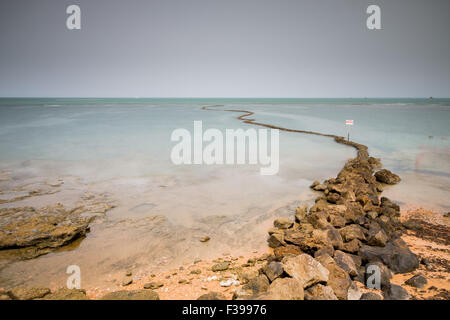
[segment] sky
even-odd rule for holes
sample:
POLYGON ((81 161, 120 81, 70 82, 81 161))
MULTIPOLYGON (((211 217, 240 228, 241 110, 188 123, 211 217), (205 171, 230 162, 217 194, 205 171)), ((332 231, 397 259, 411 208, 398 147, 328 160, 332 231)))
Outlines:
POLYGON ((0 96, 7 97, 428 97, 450 97, 450 1, 444 0, 168 0, 0 0, 0 96), (66 8, 73 3, 81 7, 81 30, 69 30, 66 26, 66 8), (367 7, 373 3, 381 7, 381 30, 370 30, 366 27, 367 7))

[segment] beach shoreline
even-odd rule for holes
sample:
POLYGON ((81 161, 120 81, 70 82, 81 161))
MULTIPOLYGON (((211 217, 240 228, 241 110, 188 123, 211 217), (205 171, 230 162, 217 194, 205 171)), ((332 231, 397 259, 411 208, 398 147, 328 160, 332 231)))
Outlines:
MULTIPOLYGON (((303 219, 307 219, 330 206, 335 207, 352 203, 359 203, 364 212, 363 218, 367 213, 385 209, 379 207, 379 197, 384 188, 374 176, 367 177, 365 171, 370 172, 381 167, 379 160, 369 156, 366 146, 335 135, 325 134, 310 131, 294 130, 257 122, 253 119, 246 118, 254 112, 232 109, 223 111, 244 113, 236 118, 245 123, 285 131, 319 135, 333 138, 337 143, 351 146, 357 150, 356 158, 349 160, 342 171, 347 167, 348 175, 352 175, 353 165, 357 176, 352 176, 349 181, 365 181, 369 189, 365 189, 362 193, 366 198, 356 194, 356 189, 348 190, 338 189, 346 181, 337 181, 340 177, 329 179, 323 185, 319 182, 314 183, 313 189, 322 193, 316 200, 315 210, 311 212, 311 208, 306 208, 302 219, 292 220, 292 225, 279 231, 270 232, 269 243, 272 248, 265 252, 254 252, 247 256, 243 255, 236 257, 232 253, 211 261, 200 261, 175 269, 142 279, 132 279, 133 271, 127 272, 126 278, 119 287, 120 291, 155 290, 161 299, 196 299, 201 293, 213 292, 220 293, 222 298, 243 298, 234 293, 254 279, 265 275, 260 266, 283 260, 274 258, 274 253, 277 248, 286 246, 285 240, 287 229, 298 228, 303 219), (218 271, 211 270, 215 264, 227 263, 228 265, 224 270, 218 271), (219 282, 232 283, 226 286, 221 286, 219 282), (274 234, 284 234, 281 238, 276 236, 273 241, 274 234), (370 197, 376 193, 376 200, 370 197), (354 192, 353 196, 347 192, 354 192), (371 208, 365 210, 366 205, 371 208), (280 243, 273 244, 275 240, 280 243), (323 205, 318 208, 318 203, 323 205), (160 284, 164 285, 158 288, 160 284)), ((414 274, 417 269, 429 278, 436 276, 436 280, 430 281, 429 290, 407 290, 413 298, 428 298, 432 297, 448 299, 448 267, 448 256, 437 269, 430 264, 418 264, 412 271, 400 273, 393 276, 392 283, 402 285, 405 278, 414 274), (438 294, 432 295, 428 293, 438 290, 438 294)), ((423 256, 423 247, 430 247, 429 244, 419 244, 420 237, 412 235, 413 231, 406 231, 402 219, 423 215, 426 211, 422 210, 410 211, 400 214, 400 210, 389 201, 385 200, 389 209, 393 209, 396 218, 392 217, 387 224, 396 229, 403 229, 401 237, 408 247, 413 250, 414 255, 420 254, 418 261, 436 256, 432 249, 423 256)), ((118 292, 104 289, 93 289, 87 291, 87 297, 97 299, 110 292, 118 292)), ((328 227, 329 221, 321 221, 322 217, 316 215, 317 224, 314 229, 320 230, 328 227)), ((385 175, 379 179, 394 185, 388 180, 392 179, 397 180, 397 175, 384 171, 385 175)), ((351 222, 347 222, 342 226, 364 224, 350 218, 351 222)), ((354 281, 360 293, 365 293, 364 285, 354 281)), ((254 292, 245 298, 257 298, 263 292, 254 292)), ((443 249, 439 247, 437 251, 442 250, 448 253, 448 241, 443 249)), ((448 225, 444 225, 444 236, 448 236, 448 225)), ((355 250, 351 249, 342 250, 353 253, 359 252, 359 248, 355 250)), ((203 110, 220 110, 204 106, 203 110)), ((340 245, 336 245, 336 249, 341 249, 340 245)), ((288 253, 281 258, 289 257, 288 253)), ((299 252, 305 251, 303 246, 299 252)), ((415 219, 419 221, 426 221, 423 219, 415 219)), ((314 247, 314 251, 321 248, 314 247)), ((5 295, 11 297, 11 293, 5 295)), ((416 221, 419 225, 424 224, 416 221)))

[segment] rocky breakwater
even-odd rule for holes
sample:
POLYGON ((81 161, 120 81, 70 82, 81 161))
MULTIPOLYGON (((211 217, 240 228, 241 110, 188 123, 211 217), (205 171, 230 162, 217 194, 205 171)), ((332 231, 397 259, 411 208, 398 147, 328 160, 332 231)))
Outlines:
POLYGON ((366 146, 335 137, 336 142, 352 146, 357 149, 357 156, 347 161, 344 167, 336 177, 323 182, 315 181, 310 187, 321 193, 312 207, 298 207, 294 219, 280 218, 274 221, 274 228, 269 230, 268 244, 274 251, 265 266, 260 269, 259 275, 235 292, 234 299, 298 299, 313 300, 336 299, 344 300, 377 299, 408 299, 409 295, 402 287, 389 283, 393 273, 408 273, 419 267, 419 260, 410 250, 401 238, 404 228, 399 219, 400 207, 387 198, 380 196, 384 184, 393 184, 401 181, 398 176, 385 169, 374 172, 381 167, 380 160, 369 156, 366 146), (382 296, 372 292, 362 294, 361 290, 373 274, 379 275, 377 284, 376 278, 371 279, 371 284, 381 290, 382 296), (356 282, 360 282, 359 289, 356 282))

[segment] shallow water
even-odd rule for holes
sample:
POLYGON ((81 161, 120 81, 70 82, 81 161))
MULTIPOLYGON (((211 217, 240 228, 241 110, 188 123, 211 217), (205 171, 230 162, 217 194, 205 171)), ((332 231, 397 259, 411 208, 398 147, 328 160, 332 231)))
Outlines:
POLYGON ((100 196, 118 205, 94 223, 88 236, 71 247, 31 260, 4 265, 0 273, 0 287, 28 283, 50 286, 64 286, 66 278, 65 268, 72 263, 81 266, 83 287, 110 286, 128 268, 145 273, 152 273, 201 258, 214 258, 225 252, 246 253, 266 247, 266 231, 276 216, 291 216, 298 203, 311 203, 315 196, 308 187, 313 180, 322 180, 336 175, 347 159, 355 156, 352 148, 336 144, 331 138, 280 132, 280 170, 277 176, 260 176, 259 165, 231 166, 174 166, 170 160, 170 150, 175 143, 170 141, 171 132, 178 127, 193 130, 193 120, 203 120, 203 128, 257 128, 234 119, 238 114, 200 110, 202 105, 225 104, 225 108, 255 111, 255 120, 291 128, 346 135, 345 119, 355 119, 355 124, 351 129, 351 140, 366 144, 372 156, 381 157, 385 167, 399 174, 404 179, 399 185, 386 188, 385 194, 402 204, 418 204, 440 211, 448 211, 450 207, 450 155, 449 142, 450 102, 446 100, 383 100, 207 99, 15 99, 0 99, 0 144, 1 196, 5 198, 12 187, 28 185, 25 189, 35 187, 50 179, 60 179, 65 182, 54 193, 30 198, 0 206, 42 206, 58 201, 71 208, 86 194, 100 196), (205 244, 198 241, 205 234, 212 239, 205 244))

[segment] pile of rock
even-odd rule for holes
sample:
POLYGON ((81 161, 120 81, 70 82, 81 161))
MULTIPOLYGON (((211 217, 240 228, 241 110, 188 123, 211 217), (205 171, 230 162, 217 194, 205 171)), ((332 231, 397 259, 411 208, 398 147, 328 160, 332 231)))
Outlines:
MULTIPOLYGON (((380 285, 385 299, 403 299, 409 297, 402 287, 389 284, 393 273, 404 273, 414 271, 419 265, 419 261, 400 237, 404 228, 399 219, 400 207, 385 197, 380 197, 383 187, 382 183, 393 184, 401 181, 398 176, 385 169, 375 172, 381 165, 379 159, 369 157, 366 147, 337 137, 337 142, 353 146, 359 151, 357 157, 348 161, 336 177, 323 182, 315 181, 310 188, 322 193, 311 208, 297 207, 295 221, 284 218, 280 218, 274 221, 274 228, 269 230, 268 245, 275 250, 265 266, 260 270, 260 274, 243 287, 235 292, 234 299, 306 299, 310 300, 323 299, 361 299, 361 294, 354 281, 365 283, 376 267, 381 276, 380 285)), ((366 294, 363 299, 381 299, 380 295, 366 294)))

